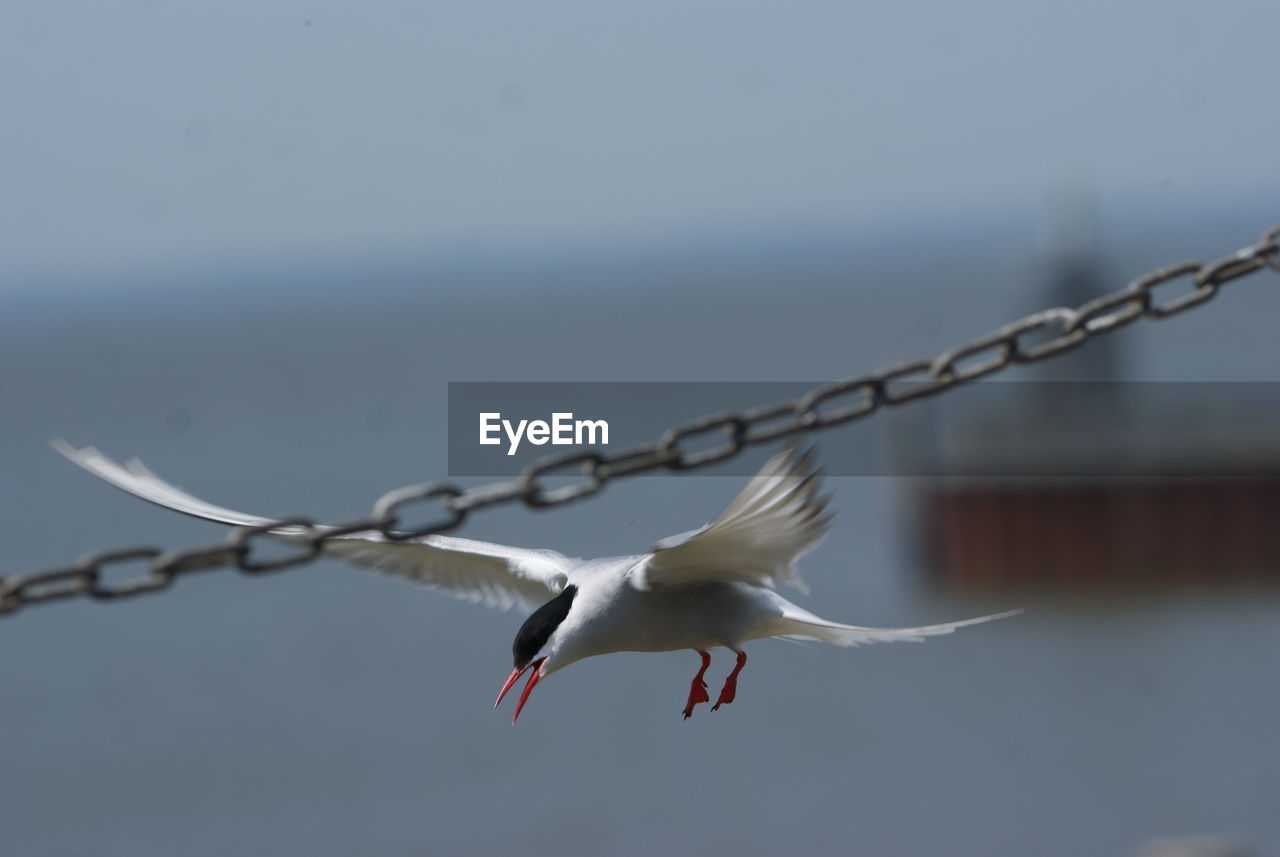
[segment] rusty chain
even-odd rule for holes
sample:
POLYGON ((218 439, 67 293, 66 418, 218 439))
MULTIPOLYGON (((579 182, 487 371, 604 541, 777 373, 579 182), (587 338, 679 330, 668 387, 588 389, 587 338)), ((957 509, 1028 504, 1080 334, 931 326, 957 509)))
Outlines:
POLYGON ((658 440, 614 453, 595 449, 548 456, 535 461, 516 478, 467 489, 442 481, 396 488, 379 498, 367 518, 326 527, 304 518, 279 519, 260 526, 235 528, 223 542, 171 552, 149 545, 93 552, 67 567, 21 575, 0 576, 0 615, 12 614, 25 605, 82 596, 105 601, 168 588, 182 574, 231 567, 248 574, 261 574, 309 563, 318 557, 326 541, 363 532, 400 542, 458 528, 476 509, 519 501, 532 508, 553 507, 592 496, 614 479, 661 469, 685 470, 703 467, 735 456, 746 448, 805 432, 830 428, 862 418, 882 408, 933 395, 1017 364, 1047 359, 1144 318, 1164 319, 1204 304, 1228 284, 1266 267, 1280 272, 1280 226, 1270 227, 1255 243, 1212 262, 1183 261, 1144 274, 1122 288, 1073 308, 1053 308, 1034 313, 933 357, 910 360, 838 382, 821 385, 794 399, 735 413, 711 414, 671 428, 658 440), (293 540, 290 553, 269 558, 256 556, 255 543, 280 528, 290 528, 304 537, 293 540), (433 500, 439 516, 422 524, 405 527, 401 510, 433 500), (118 583, 106 581, 106 568, 131 562, 144 562, 146 572, 118 583), (541 479, 575 470, 584 478, 573 484, 548 490, 541 479), (1184 279, 1191 290, 1159 301, 1157 291, 1184 279), (718 445, 695 450, 693 440, 718 437, 718 445))

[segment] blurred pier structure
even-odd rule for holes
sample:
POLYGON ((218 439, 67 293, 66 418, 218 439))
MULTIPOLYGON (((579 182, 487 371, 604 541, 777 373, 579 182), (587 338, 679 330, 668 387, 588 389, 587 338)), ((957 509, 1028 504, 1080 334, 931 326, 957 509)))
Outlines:
MULTIPOLYGON (((1062 358, 1037 364, 1032 381, 983 383, 937 409, 925 410, 898 446, 905 471, 923 476, 912 495, 912 537, 931 582, 942 590, 957 592, 1005 589, 1126 589, 1280 582, 1280 385, 1266 383, 1136 382, 1125 380, 1124 337, 1103 337, 1062 358)), ((1076 306, 1113 288, 1087 202, 1075 197, 1054 208, 1047 255, 1046 306, 1076 306)))

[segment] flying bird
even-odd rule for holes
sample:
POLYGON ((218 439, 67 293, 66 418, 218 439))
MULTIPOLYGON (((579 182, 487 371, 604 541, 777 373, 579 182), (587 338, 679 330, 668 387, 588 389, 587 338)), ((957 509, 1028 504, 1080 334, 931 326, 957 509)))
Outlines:
MULTIPOLYGON (((813 469, 812 454, 789 447, 771 457, 716 519, 699 529, 661 540, 646 554, 583 560, 548 550, 518 548, 450 536, 430 535, 406 541, 391 541, 374 531, 344 535, 323 542, 324 554, 435 588, 464 599, 504 609, 519 607, 533 610, 516 634, 512 647, 514 666, 499 692, 495 709, 524 673, 531 673, 519 697, 512 720, 515 724, 534 687, 545 677, 583 658, 618 652, 694 651, 702 658, 682 713, 687 720, 699 703, 710 703, 705 680, 712 648, 727 647, 736 657, 712 711, 735 701, 738 679, 748 659, 742 645, 751 640, 770 637, 815 640, 846 647, 879 642, 918 641, 963 627, 1015 615, 1018 610, 947 623, 908 628, 865 628, 824 619, 783 598, 773 589, 778 582, 806 590, 796 568, 797 560, 817 546, 830 528, 829 497, 819 495, 819 474, 813 469)), ((58 439, 51 444, 68 459, 124 491, 169 509, 226 525, 258 527, 272 523, 273 519, 232 511, 198 499, 158 477, 136 458, 121 465, 91 447, 76 448, 58 439)), ((270 533, 285 541, 302 541, 313 532, 298 526, 281 526, 270 533)))

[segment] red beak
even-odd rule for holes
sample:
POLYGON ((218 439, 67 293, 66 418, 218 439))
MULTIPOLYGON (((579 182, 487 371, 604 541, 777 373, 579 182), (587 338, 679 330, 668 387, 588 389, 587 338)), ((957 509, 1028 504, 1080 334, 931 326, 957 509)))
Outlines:
POLYGON ((495 704, 495 709, 499 706, 505 696, 523 674, 532 668, 533 672, 524 688, 518 701, 512 721, 514 726, 533 688, 538 682, 540 678, 540 667, 546 659, 545 657, 532 662, 524 667, 513 669, 500 691, 495 704))
POLYGON ((504 697, 524 672, 528 670, 531 665, 527 665, 523 668, 514 668, 503 685, 498 696, 494 706, 495 710, 500 705, 504 697))

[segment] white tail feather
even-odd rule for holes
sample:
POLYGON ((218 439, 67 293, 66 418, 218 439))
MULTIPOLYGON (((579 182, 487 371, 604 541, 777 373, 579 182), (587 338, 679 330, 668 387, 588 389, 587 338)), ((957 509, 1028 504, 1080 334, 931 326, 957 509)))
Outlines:
POLYGON ((1000 613, 952 622, 919 627, 899 628, 872 628, 841 624, 822 619, 805 611, 788 612, 781 618, 784 629, 774 636, 814 639, 845 647, 882 642, 922 642, 925 638, 949 634, 959 628, 1011 617, 1022 613, 1021 608, 1000 613))

